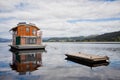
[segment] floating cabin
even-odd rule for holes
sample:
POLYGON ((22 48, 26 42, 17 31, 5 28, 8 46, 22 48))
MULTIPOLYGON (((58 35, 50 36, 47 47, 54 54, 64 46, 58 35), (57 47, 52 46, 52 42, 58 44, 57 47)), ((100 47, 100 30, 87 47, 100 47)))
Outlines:
POLYGON ((14 27, 11 29, 10 30, 12 33, 12 45, 10 45, 11 47, 11 49, 23 50, 36 49, 45 49, 45 45, 42 45, 42 33, 38 27, 34 24, 31 23, 27 24, 25 23, 27 22, 21 22, 19 23, 18 23, 16 27, 14 27))
POLYGON ((86 62, 91 64, 98 63, 106 62, 110 59, 109 58, 108 56, 102 56, 90 54, 83 53, 79 52, 80 53, 68 54, 64 54, 66 55, 68 59, 77 60, 82 62, 86 62))

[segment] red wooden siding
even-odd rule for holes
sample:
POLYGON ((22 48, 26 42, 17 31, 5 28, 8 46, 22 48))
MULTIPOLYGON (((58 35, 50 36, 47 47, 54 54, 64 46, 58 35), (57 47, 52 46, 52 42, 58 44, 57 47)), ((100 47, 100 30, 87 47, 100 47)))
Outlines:
POLYGON ((34 26, 30 26, 20 25, 19 27, 18 25, 17 32, 17 36, 37 36, 37 28, 34 26), (33 34, 33 31, 35 31, 35 34, 33 34), (28 30, 29 31, 26 30, 27 28, 28 30))

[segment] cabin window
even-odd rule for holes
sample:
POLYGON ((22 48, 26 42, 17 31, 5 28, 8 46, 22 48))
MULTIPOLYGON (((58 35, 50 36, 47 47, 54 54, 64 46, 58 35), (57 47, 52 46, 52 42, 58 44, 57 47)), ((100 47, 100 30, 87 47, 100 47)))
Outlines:
POLYGON ((36 44, 37 40, 36 38, 27 38, 26 40, 26 44, 36 44))
POLYGON ((27 32, 29 32, 29 28, 27 26, 26 31, 27 32))
POLYGON ((36 30, 33 30, 32 33, 34 35, 36 35, 36 30))

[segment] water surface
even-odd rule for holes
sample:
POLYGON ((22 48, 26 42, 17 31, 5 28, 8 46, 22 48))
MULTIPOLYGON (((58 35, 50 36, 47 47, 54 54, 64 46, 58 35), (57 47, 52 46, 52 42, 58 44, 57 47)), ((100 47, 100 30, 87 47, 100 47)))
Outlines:
POLYGON ((47 51, 28 51, 24 52, 18 51, 13 52, 9 51, 10 46, 9 48, 8 44, 10 43, 0 43, 0 80, 41 80, 120 80, 120 44, 109 44, 111 43, 104 44, 106 43, 100 44, 93 44, 85 43, 87 44, 75 43, 43 43, 47 45, 46 50, 47 51), (110 57, 110 62, 108 66, 104 65, 96 67, 91 67, 76 63, 71 61, 65 60, 66 56, 63 54, 70 53, 76 53, 78 52, 82 52, 91 54, 102 55, 106 55, 110 57), (26 54, 26 58, 25 56, 26 54))

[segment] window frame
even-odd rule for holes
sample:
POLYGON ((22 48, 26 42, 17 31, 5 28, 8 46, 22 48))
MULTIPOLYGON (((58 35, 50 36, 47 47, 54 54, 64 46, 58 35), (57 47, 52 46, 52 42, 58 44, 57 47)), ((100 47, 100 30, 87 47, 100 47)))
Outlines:
POLYGON ((37 38, 26 38, 26 44, 37 44, 37 38))
POLYGON ((26 27, 26 32, 29 32, 30 30, 30 28, 28 27, 26 27))

